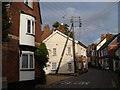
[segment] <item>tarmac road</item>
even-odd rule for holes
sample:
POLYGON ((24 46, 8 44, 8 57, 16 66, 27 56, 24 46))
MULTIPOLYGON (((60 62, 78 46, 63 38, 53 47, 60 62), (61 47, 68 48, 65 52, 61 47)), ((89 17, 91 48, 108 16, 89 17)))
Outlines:
POLYGON ((116 76, 116 74, 112 72, 107 70, 103 70, 90 68, 88 72, 76 77, 64 80, 61 81, 49 87, 50 88, 117 88, 116 82, 115 79, 117 79, 116 76))

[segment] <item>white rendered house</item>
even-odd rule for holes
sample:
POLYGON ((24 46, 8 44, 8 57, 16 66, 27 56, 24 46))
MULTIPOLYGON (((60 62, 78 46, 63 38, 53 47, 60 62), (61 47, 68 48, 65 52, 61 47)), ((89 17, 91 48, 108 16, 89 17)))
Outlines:
MULTIPOLYGON (((61 55, 66 41, 68 36, 67 36, 59 31, 55 30, 57 31, 54 32, 48 37, 43 41, 46 45, 49 53, 49 60, 47 64, 47 68, 46 66, 44 69, 46 73, 46 74, 55 73, 56 70, 58 66, 58 64, 60 60, 61 55)), ((73 73, 74 73, 74 67, 73 54, 72 39, 73 38, 69 38, 65 51, 60 67, 58 73, 68 74, 73 73)), ((80 45, 78 41, 75 41, 75 51, 76 55, 81 55, 86 56, 86 48, 85 48, 81 45, 80 45)))

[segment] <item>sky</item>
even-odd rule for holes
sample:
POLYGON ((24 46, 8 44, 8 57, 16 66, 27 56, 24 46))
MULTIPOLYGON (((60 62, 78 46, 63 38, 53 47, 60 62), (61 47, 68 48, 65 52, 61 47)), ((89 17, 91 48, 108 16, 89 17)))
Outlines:
POLYGON ((79 28, 78 26, 78 22, 76 22, 73 24, 77 27, 74 27, 75 33, 75 39, 81 42, 86 45, 86 46, 90 44, 99 42, 100 40, 100 36, 101 34, 105 34, 109 32, 114 34, 118 33, 118 3, 116 2, 40 2, 40 6, 41 10, 43 25, 42 24, 43 28, 45 24, 49 24, 52 29, 53 22, 54 24, 57 21, 61 23, 65 23, 69 25, 71 25, 71 23, 70 21, 72 16, 75 16, 74 21, 78 21, 78 17, 80 16, 82 25, 83 26, 79 28), (65 18, 62 17, 64 16, 65 18))

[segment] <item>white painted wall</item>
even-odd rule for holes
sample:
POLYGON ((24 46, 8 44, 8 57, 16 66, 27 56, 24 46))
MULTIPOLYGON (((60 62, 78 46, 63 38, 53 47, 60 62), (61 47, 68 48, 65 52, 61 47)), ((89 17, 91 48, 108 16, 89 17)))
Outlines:
MULTIPOLYGON (((57 66, 58 65, 62 52, 67 38, 60 34, 61 33, 55 32, 57 33, 53 32, 56 33, 49 38, 50 39, 44 40, 44 41, 46 45, 49 52, 49 61, 50 63, 48 67, 46 68, 48 69, 44 68, 44 69, 46 73, 47 74, 51 73, 55 73, 55 71, 51 71, 50 67, 51 69, 51 62, 57 62, 57 66), (52 55, 53 51, 52 52, 53 48, 56 48, 57 50, 57 55, 55 56, 52 55)), ((73 53, 72 44, 72 40, 68 40, 68 43, 64 54, 60 68, 58 73, 74 73, 74 68, 73 53), (70 71, 72 72, 68 71, 68 62, 71 62, 72 64, 72 71, 70 71), (70 47, 71 49, 71 55, 68 55, 68 52, 67 47, 70 47)), ((81 47, 82 48, 86 51, 85 48, 84 48, 76 43, 75 44, 75 48, 76 54, 77 52, 80 56, 81 54, 82 53, 85 55, 86 55, 86 52, 82 52, 81 52, 79 48, 81 47)))
POLYGON ((35 72, 33 71, 20 71, 20 81, 33 80, 35 79, 35 72))
POLYGON ((35 21, 35 18, 29 15, 25 14, 20 14, 20 40, 19 41, 20 45, 24 45, 35 46, 35 37, 31 35, 28 35, 27 32, 27 20, 29 19, 35 21))
POLYGON ((100 47, 104 45, 106 42, 107 41, 105 37, 105 39, 97 45, 97 50, 101 48, 100 47))

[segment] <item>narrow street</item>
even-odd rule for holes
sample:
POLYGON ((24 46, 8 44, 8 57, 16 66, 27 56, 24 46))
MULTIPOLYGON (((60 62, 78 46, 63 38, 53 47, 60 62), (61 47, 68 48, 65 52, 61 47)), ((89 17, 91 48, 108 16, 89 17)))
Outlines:
POLYGON ((88 72, 76 77, 64 80, 59 82, 55 84, 48 88, 117 88, 114 78, 116 77, 116 74, 112 73, 114 72, 109 71, 96 69, 92 69, 90 68, 88 72))

